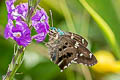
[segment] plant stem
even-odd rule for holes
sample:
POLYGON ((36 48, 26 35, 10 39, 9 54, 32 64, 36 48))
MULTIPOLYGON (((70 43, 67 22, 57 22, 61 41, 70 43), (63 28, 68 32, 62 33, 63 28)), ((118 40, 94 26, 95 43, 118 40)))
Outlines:
POLYGON ((15 53, 10 64, 9 65, 8 70, 5 77, 4 76, 2 80, 12 80, 17 70, 18 70, 22 63, 23 59, 24 52, 25 48, 23 47, 19 48, 18 48, 15 53))
POLYGON ((38 5, 40 2, 40 0, 28 0, 28 11, 27 18, 26 18, 28 26, 31 27, 30 24, 31 26, 31 22, 30 21, 35 9, 36 9, 38 5))
POLYGON ((88 67, 83 65, 81 65, 81 69, 85 77, 85 80, 92 80, 92 77, 88 67))

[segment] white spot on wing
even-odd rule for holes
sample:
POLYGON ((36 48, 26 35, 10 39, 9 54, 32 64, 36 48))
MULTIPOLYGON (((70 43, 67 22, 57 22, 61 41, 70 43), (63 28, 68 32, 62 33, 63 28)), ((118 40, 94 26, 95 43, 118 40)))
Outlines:
POLYGON ((63 72, 63 70, 60 70, 60 72, 63 72))
POLYGON ((74 58, 74 60, 77 60, 79 58, 74 58))
POLYGON ((70 66, 72 64, 70 63, 67 65, 70 66))
POLYGON ((92 53, 89 54, 90 58, 92 58, 92 53))
POLYGON ((74 37, 72 33, 71 39, 75 38, 74 37))
POLYGON ((78 63, 76 61, 72 60, 71 59, 71 63, 78 63))
POLYGON ((80 55, 81 56, 83 56, 82 52, 80 55))
POLYGON ((79 53, 77 53, 76 56, 77 59, 79 54, 79 53))
POLYGON ((76 41, 74 48, 75 46, 75 48, 79 47, 79 43, 76 41))
POLYGON ((63 61, 63 60, 59 62, 58 65, 59 66, 63 61))
POLYGON ((64 69, 68 68, 66 67, 68 66, 64 66, 64 69))
POLYGON ((84 44, 85 40, 83 38, 82 40, 82 44, 84 44))

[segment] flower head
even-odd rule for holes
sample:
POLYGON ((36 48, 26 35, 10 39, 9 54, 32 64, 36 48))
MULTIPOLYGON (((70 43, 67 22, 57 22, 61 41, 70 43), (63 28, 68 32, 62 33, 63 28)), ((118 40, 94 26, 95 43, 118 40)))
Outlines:
POLYGON ((4 32, 5 36, 6 39, 11 38, 16 41, 18 45, 21 45, 25 47, 26 46, 31 42, 31 38, 30 34, 31 34, 30 30, 25 22, 22 21, 16 22, 16 25, 13 25, 13 23, 10 19, 5 29, 5 34, 4 32))
POLYGON ((26 3, 24 3, 17 5, 15 8, 14 4, 15 0, 7 0, 6 3, 7 8, 8 12, 8 24, 7 24, 5 29, 5 33, 4 35, 6 39, 11 38, 17 42, 18 44, 19 45, 26 46, 30 43, 33 38, 34 39, 38 42, 40 42, 44 40, 49 30, 48 17, 45 11, 43 10, 45 9, 37 10, 36 12, 33 16, 31 20, 32 24, 32 25, 35 29, 37 33, 36 35, 32 36, 32 39, 31 37, 31 31, 28 26, 26 22, 27 21, 26 18, 28 13, 29 15, 28 10, 28 4, 26 3))
POLYGON ((28 9, 28 4, 27 3, 23 3, 19 5, 18 4, 15 8, 14 4, 15 0, 14 1, 12 0, 8 0, 10 1, 6 1, 6 3, 8 14, 8 19, 14 20, 18 20, 19 21, 26 18, 27 13, 28 9))
POLYGON ((42 10, 37 10, 36 14, 32 17, 32 25, 35 29, 38 34, 32 37, 34 39, 38 42, 40 42, 44 40, 46 36, 46 34, 47 34, 49 30, 48 17, 45 11, 43 10, 45 9, 40 9, 42 10))
POLYGON ((14 5, 14 1, 12 0, 7 0, 6 3, 6 5, 8 13, 9 13, 13 12, 11 11, 15 9, 14 5))

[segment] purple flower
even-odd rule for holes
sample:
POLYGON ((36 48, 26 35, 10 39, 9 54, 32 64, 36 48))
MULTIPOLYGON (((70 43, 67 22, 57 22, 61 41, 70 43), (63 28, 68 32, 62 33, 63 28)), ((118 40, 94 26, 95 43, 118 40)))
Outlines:
POLYGON ((15 7, 14 4, 14 2, 17 0, 9 0, 5 2, 7 3, 6 4, 8 12, 8 24, 6 26, 5 30, 4 35, 6 39, 11 38, 17 42, 17 44, 25 47, 26 46, 30 43, 31 43, 32 39, 33 39, 34 39, 38 42, 40 42, 44 40, 49 30, 48 17, 45 11, 43 10, 45 9, 37 10, 36 12, 34 16, 33 14, 32 21, 32 25, 35 29, 37 33, 36 35, 32 36, 32 38, 31 37, 31 31, 27 25, 26 21, 25 23, 28 12, 28 5, 29 4, 25 3, 20 4, 15 7))
POLYGON ((23 3, 21 4, 16 6, 15 11, 16 14, 12 14, 15 15, 16 15, 17 19, 15 20, 21 20, 21 18, 25 20, 27 16, 28 8, 28 4, 27 3, 23 3))
POLYGON ((15 10, 14 3, 13 5, 14 1, 12 0, 7 0, 6 3, 6 5, 8 13, 11 13, 14 8, 15 10))
POLYGON ((8 12, 8 24, 6 26, 5 30, 4 35, 6 39, 11 38, 17 42, 17 44, 25 47, 26 46, 31 42, 31 32, 27 25, 23 20, 24 18, 24 21, 27 15, 28 8, 28 4, 26 3, 21 4, 16 6, 15 8, 14 4, 15 0, 9 0, 5 2, 7 3, 6 4, 8 12), (15 20, 15 24, 14 22, 15 20))
POLYGON ((34 39, 38 42, 40 42, 44 40, 46 36, 49 31, 48 17, 45 11, 43 10, 45 9, 40 9, 42 10, 37 10, 36 14, 32 17, 32 25, 35 29, 38 34, 32 37, 34 39))
POLYGON ((23 3, 19 5, 18 4, 15 8, 14 3, 14 1, 12 0, 8 0, 10 1, 6 1, 6 4, 8 12, 8 19, 21 21, 22 20, 24 19, 24 21, 27 15, 28 8, 28 4, 27 3, 23 3))
POLYGON ((4 35, 6 39, 11 38, 17 42, 17 44, 25 47, 26 46, 31 42, 31 32, 26 23, 22 21, 16 22, 16 26, 14 26, 12 20, 9 20, 9 21, 5 29, 5 31, 4 35))

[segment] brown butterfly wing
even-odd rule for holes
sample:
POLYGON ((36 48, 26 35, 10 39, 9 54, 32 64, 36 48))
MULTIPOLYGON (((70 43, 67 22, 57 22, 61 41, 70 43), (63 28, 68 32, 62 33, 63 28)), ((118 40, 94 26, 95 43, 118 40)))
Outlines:
POLYGON ((69 32, 66 34, 70 37, 72 38, 70 39, 73 39, 78 42, 80 42, 78 43, 85 47, 87 47, 88 43, 86 39, 85 39, 81 36, 77 34, 69 32))
POLYGON ((59 66, 61 70, 63 70, 68 67, 71 63, 82 63, 86 65, 91 66, 97 63, 97 61, 94 55, 86 48, 87 44, 87 41, 83 38, 80 36, 76 34, 75 33, 76 36, 73 35, 75 34, 73 34, 72 34, 73 38, 72 40, 71 38, 71 34, 70 36, 71 32, 70 34, 68 34, 60 36, 59 37, 56 41, 53 42, 55 43, 50 44, 53 46, 49 47, 50 51, 49 50, 51 57, 52 61, 59 66), (84 39, 84 43, 83 45, 82 39, 84 39))

